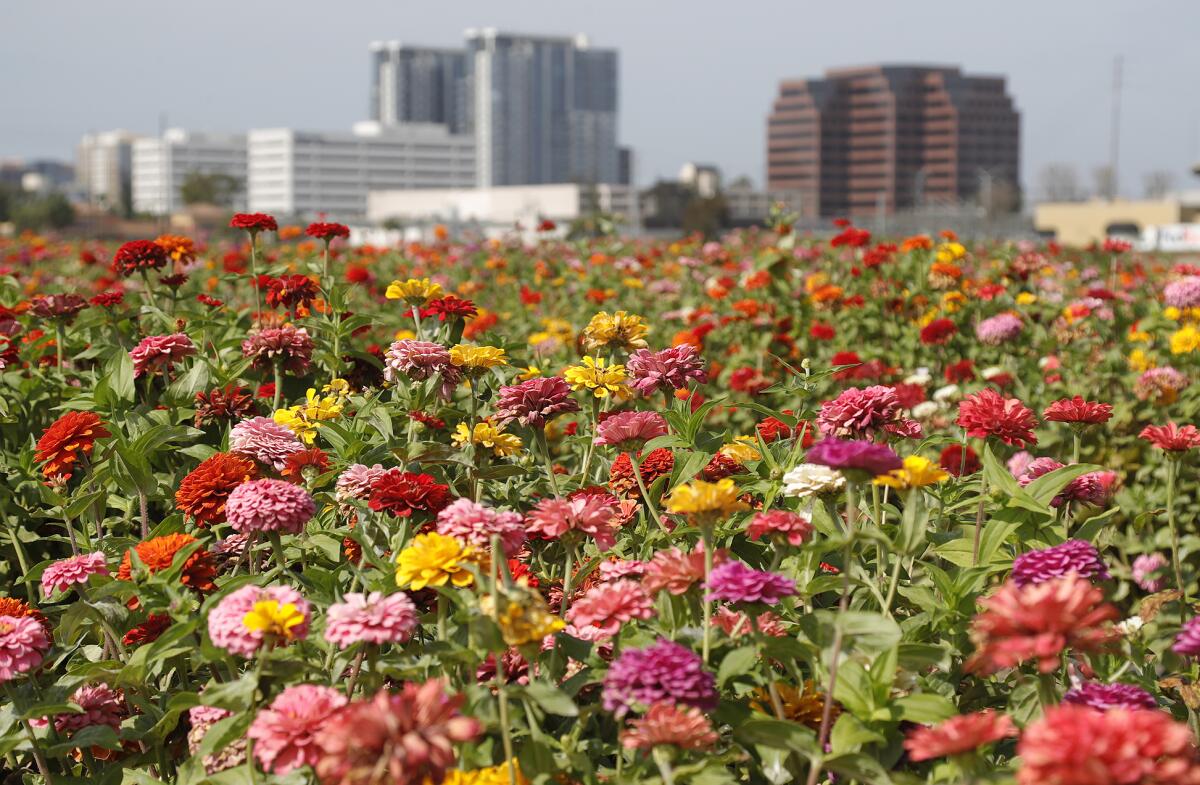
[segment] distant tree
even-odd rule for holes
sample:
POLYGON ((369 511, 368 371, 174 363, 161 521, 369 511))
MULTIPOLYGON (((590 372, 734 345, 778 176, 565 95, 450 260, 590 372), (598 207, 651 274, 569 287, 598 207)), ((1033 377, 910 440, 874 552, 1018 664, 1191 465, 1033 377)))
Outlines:
POLYGON ((1054 202, 1063 202, 1080 201, 1083 197, 1075 168, 1068 164, 1056 163, 1048 165, 1041 170, 1038 180, 1042 197, 1045 201, 1054 202))
POLYGON ((1174 188, 1174 175, 1168 171, 1156 170, 1146 174, 1143 179, 1143 191, 1146 199, 1163 199, 1174 188))
POLYGON ((1117 197, 1117 179, 1112 167, 1108 166, 1097 167, 1093 172, 1094 190, 1095 197, 1111 201, 1117 197))
POLYGON ((716 237, 722 229, 729 225, 729 211, 724 198, 719 195, 711 198, 695 197, 688 202, 684 209, 682 219, 682 227, 685 233, 692 233, 699 232, 709 239, 716 237))
POLYGON ((219 173, 205 173, 193 171, 187 174, 181 186, 180 193, 183 203, 187 205, 202 204, 209 204, 225 207, 232 207, 234 199, 241 186, 240 180, 230 175, 219 173))
POLYGON ((11 208, 11 219, 18 229, 25 230, 61 229, 71 225, 75 218, 75 210, 65 196, 56 193, 45 196, 22 199, 11 208))

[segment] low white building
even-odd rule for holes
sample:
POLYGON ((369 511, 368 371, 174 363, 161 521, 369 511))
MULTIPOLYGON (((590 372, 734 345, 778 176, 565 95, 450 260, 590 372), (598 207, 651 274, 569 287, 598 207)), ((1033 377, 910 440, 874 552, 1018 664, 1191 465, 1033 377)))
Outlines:
POLYGON ((240 210, 245 208, 245 190, 247 171, 247 140, 244 134, 191 133, 180 129, 169 129, 159 138, 144 138, 136 140, 132 147, 132 199, 134 212, 162 215, 176 212, 184 206, 180 190, 190 174, 224 175, 236 182, 233 203, 227 206, 240 210))
POLYGON ((128 207, 127 203, 131 177, 132 145, 138 136, 124 129, 84 135, 77 148, 76 167, 76 180, 79 192, 87 203, 106 209, 124 209, 128 207))
POLYGON ((470 224, 483 229, 509 230, 518 225, 534 230, 542 220, 551 220, 563 227, 578 218, 597 212, 620 215, 625 226, 638 226, 636 191, 630 186, 603 184, 590 185, 570 184, 539 185, 423 190, 373 190, 368 197, 367 219, 375 223, 394 221, 402 225, 431 223, 470 224))
POLYGON ((437 124, 406 124, 384 127, 375 122, 358 123, 351 132, 314 132, 285 129, 255 129, 248 134, 248 210, 283 216, 312 217, 322 213, 336 220, 350 220, 367 216, 368 191, 468 187, 475 183, 475 152, 473 136, 450 133, 446 126, 437 124))

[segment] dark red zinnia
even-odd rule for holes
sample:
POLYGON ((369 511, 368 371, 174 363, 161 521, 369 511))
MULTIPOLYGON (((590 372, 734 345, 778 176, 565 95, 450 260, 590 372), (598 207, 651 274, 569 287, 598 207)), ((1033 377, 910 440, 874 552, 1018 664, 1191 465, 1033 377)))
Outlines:
POLYGON ((982 468, 981 463, 975 451, 968 446, 964 447, 958 444, 952 444, 943 449, 939 457, 939 464, 942 469, 954 476, 968 476, 977 472, 982 468))
POLYGON ((372 483, 369 505, 372 510, 385 511, 398 517, 409 517, 415 512, 425 512, 435 514, 447 506, 450 500, 449 486, 436 482, 432 476, 422 473, 407 472, 397 468, 393 468, 384 473, 372 483))
POLYGON ((238 213, 233 216, 230 222, 230 228, 246 230, 253 235, 261 231, 278 231, 278 225, 275 218, 263 213, 238 213))
POLYGON ((1037 439, 1033 432, 1036 422, 1033 412, 1017 399, 1003 397, 992 389, 984 389, 960 402, 957 424, 965 428, 969 436, 977 438, 995 437, 1007 444, 1023 448, 1028 444, 1037 444, 1037 439))
POLYGON ((315 238, 320 239, 326 242, 330 242, 334 239, 339 238, 348 238, 350 234, 350 227, 337 223, 315 222, 309 224, 305 231, 305 235, 315 238))
POLYGON ((920 330, 920 339, 923 344, 930 345, 938 345, 946 343, 950 338, 958 332, 957 326, 952 320, 945 318, 937 318, 920 330))
POLYGON ((143 270, 160 269, 168 263, 168 255, 165 248, 152 241, 143 240, 128 241, 120 247, 115 254, 112 261, 112 272, 127 276, 143 270))

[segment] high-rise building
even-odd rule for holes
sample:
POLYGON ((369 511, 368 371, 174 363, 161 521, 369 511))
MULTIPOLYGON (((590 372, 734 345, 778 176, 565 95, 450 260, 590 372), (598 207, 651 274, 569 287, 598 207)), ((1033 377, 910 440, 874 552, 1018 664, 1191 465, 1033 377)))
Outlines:
POLYGON ((245 208, 247 142, 245 134, 217 134, 188 132, 181 129, 168 129, 161 137, 137 139, 132 145, 132 203, 135 212, 163 215, 175 212, 183 206, 181 191, 190 175, 222 176, 229 179, 231 201, 226 206, 236 209, 245 208))
POLYGON ((467 79, 467 54, 464 50, 406 46, 390 41, 370 44, 372 75, 370 118, 384 126, 408 123, 434 123, 446 125, 453 134, 468 131, 470 104, 467 79))
POLYGON ((799 212, 805 217, 886 213, 928 205, 991 200, 1007 187, 1015 198, 1019 185, 1019 114, 1006 90, 1003 76, 966 76, 956 67, 880 65, 828 71, 824 78, 782 81, 768 122, 767 189, 799 193, 799 212))
POLYGON ((272 213, 283 216, 312 217, 324 213, 337 220, 361 219, 367 215, 367 193, 378 190, 471 187, 475 180, 474 138, 463 134, 451 134, 445 125, 413 123, 389 126, 368 122, 357 124, 352 132, 313 132, 288 129, 258 129, 249 131, 247 151, 248 206, 251 211, 272 213))
POLYGON ((124 212, 131 208, 132 171, 132 144, 139 136, 123 129, 84 135, 77 148, 76 169, 77 185, 82 196, 88 204, 106 209, 124 212))
POLYGON ((473 101, 471 116, 476 142, 479 186, 581 182, 615 183, 620 179, 617 133, 617 51, 591 48, 585 37, 554 37, 505 34, 493 29, 467 30, 468 69, 473 101))

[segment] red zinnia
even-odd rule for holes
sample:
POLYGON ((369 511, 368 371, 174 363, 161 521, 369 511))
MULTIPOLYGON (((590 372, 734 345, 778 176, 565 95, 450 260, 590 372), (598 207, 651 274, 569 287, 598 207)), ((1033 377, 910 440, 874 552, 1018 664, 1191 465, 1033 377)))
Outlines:
POLYGON ((298 307, 310 308, 313 302, 320 297, 320 292, 317 286, 308 276, 300 275, 290 275, 277 278, 269 278, 266 282, 266 304, 271 307, 277 307, 282 306, 294 311, 298 307))
POLYGON ((1005 399, 992 389, 984 389, 960 402, 957 424, 966 429, 968 436, 979 438, 997 437, 1006 444, 1023 448, 1028 444, 1036 444, 1037 440, 1033 432, 1036 422, 1033 412, 1015 398, 1005 399))
POLYGON ((939 457, 939 464, 942 469, 954 476, 967 476, 978 472, 982 467, 977 454, 971 447, 953 444, 942 450, 939 457))
MULTIPOLYGON (((190 535, 177 533, 153 538, 139 543, 134 549, 143 565, 153 574, 171 567, 177 552, 198 541, 190 535)), ((213 581, 217 573, 215 561, 211 552, 199 548, 187 558, 182 570, 181 583, 203 593, 215 589, 213 581)), ((118 580, 132 580, 132 563, 130 552, 126 550, 117 574, 118 580)))
MULTIPOLYGON (((630 499, 640 498, 640 490, 633 472, 633 465, 629 454, 623 452, 612 462, 608 487, 618 497, 630 499)), ((669 476, 674 466, 674 456, 668 448, 658 448, 651 451, 641 460, 640 472, 643 483, 648 491, 659 477, 669 476)))
POLYGON ((187 516, 191 516, 199 527, 226 521, 225 507, 230 493, 239 485, 257 477, 256 464, 250 459, 229 453, 216 453, 201 463, 182 480, 175 496, 177 508, 187 516))
POLYGON ((138 240, 125 243, 116 252, 112 261, 112 272, 127 276, 139 271, 162 268, 168 263, 168 255, 165 248, 152 241, 144 240, 138 240))
POLYGON ((816 322, 811 325, 809 333, 813 339, 825 341, 832 340, 836 335, 836 331, 833 326, 822 322, 816 322))
POLYGON ((945 368, 944 375, 947 382, 954 383, 959 383, 973 380, 975 378, 974 365, 970 359, 964 359, 949 365, 945 368))
POLYGON ((908 733, 904 746, 908 753, 909 759, 915 762, 967 752, 1000 739, 1017 735, 1018 731, 1010 718, 1006 715, 988 709, 978 712, 952 717, 937 725, 918 728, 908 733))
POLYGON ((278 227, 275 217, 262 213, 238 213, 233 216, 229 224, 231 228, 247 230, 253 235, 261 231, 278 231, 278 227))
POLYGON ((199 429, 207 424, 219 421, 232 421, 246 419, 254 415, 258 411, 255 402, 250 392, 239 386, 231 384, 221 388, 215 388, 207 393, 201 392, 196 393, 194 404, 195 412, 194 425, 199 429))
POLYGON ((447 506, 450 501, 449 486, 437 482, 428 474, 407 472, 397 468, 393 468, 384 473, 372 483, 369 505, 372 510, 385 511, 395 516, 408 517, 414 513, 422 511, 435 514, 447 506))
POLYGON ((157 640, 161 635, 171 624, 171 617, 165 614, 150 614, 146 620, 130 629, 123 637, 122 642, 126 647, 135 647, 157 640))
POLYGON ((48 478, 61 477, 68 479, 72 476, 73 466, 81 456, 88 456, 92 453, 96 439, 111 436, 95 413, 83 411, 73 411, 66 413, 48 427, 39 440, 36 446, 35 460, 42 464, 43 475, 48 478))
POLYGON ((938 345, 946 343, 950 338, 958 332, 957 326, 952 320, 945 318, 937 318, 920 330, 920 339, 923 344, 930 345, 938 345))
POLYGON ((1169 422, 1164 426, 1146 426, 1139 434, 1140 438, 1148 441, 1160 449, 1170 452, 1183 452, 1200 446, 1200 432, 1192 425, 1179 426, 1173 422, 1169 422))
POLYGON ((304 483, 306 472, 311 472, 315 477, 329 471, 330 462, 325 452, 318 448, 311 448, 292 453, 287 458, 284 467, 280 473, 283 478, 296 483, 304 483))
POLYGON ((315 222, 308 225, 305 231, 306 235, 322 240, 328 243, 337 238, 348 238, 350 234, 350 227, 337 223, 315 222))
POLYGON ((452 295, 448 295, 443 298, 432 300, 420 311, 420 315, 424 318, 436 316, 440 321, 471 318, 477 315, 478 310, 475 304, 470 300, 462 299, 452 295))
POLYGON ((1055 401, 1044 410, 1043 417, 1048 421, 1085 424, 1101 424, 1106 422, 1112 417, 1113 407, 1105 403, 1087 401, 1080 396, 1055 401))

